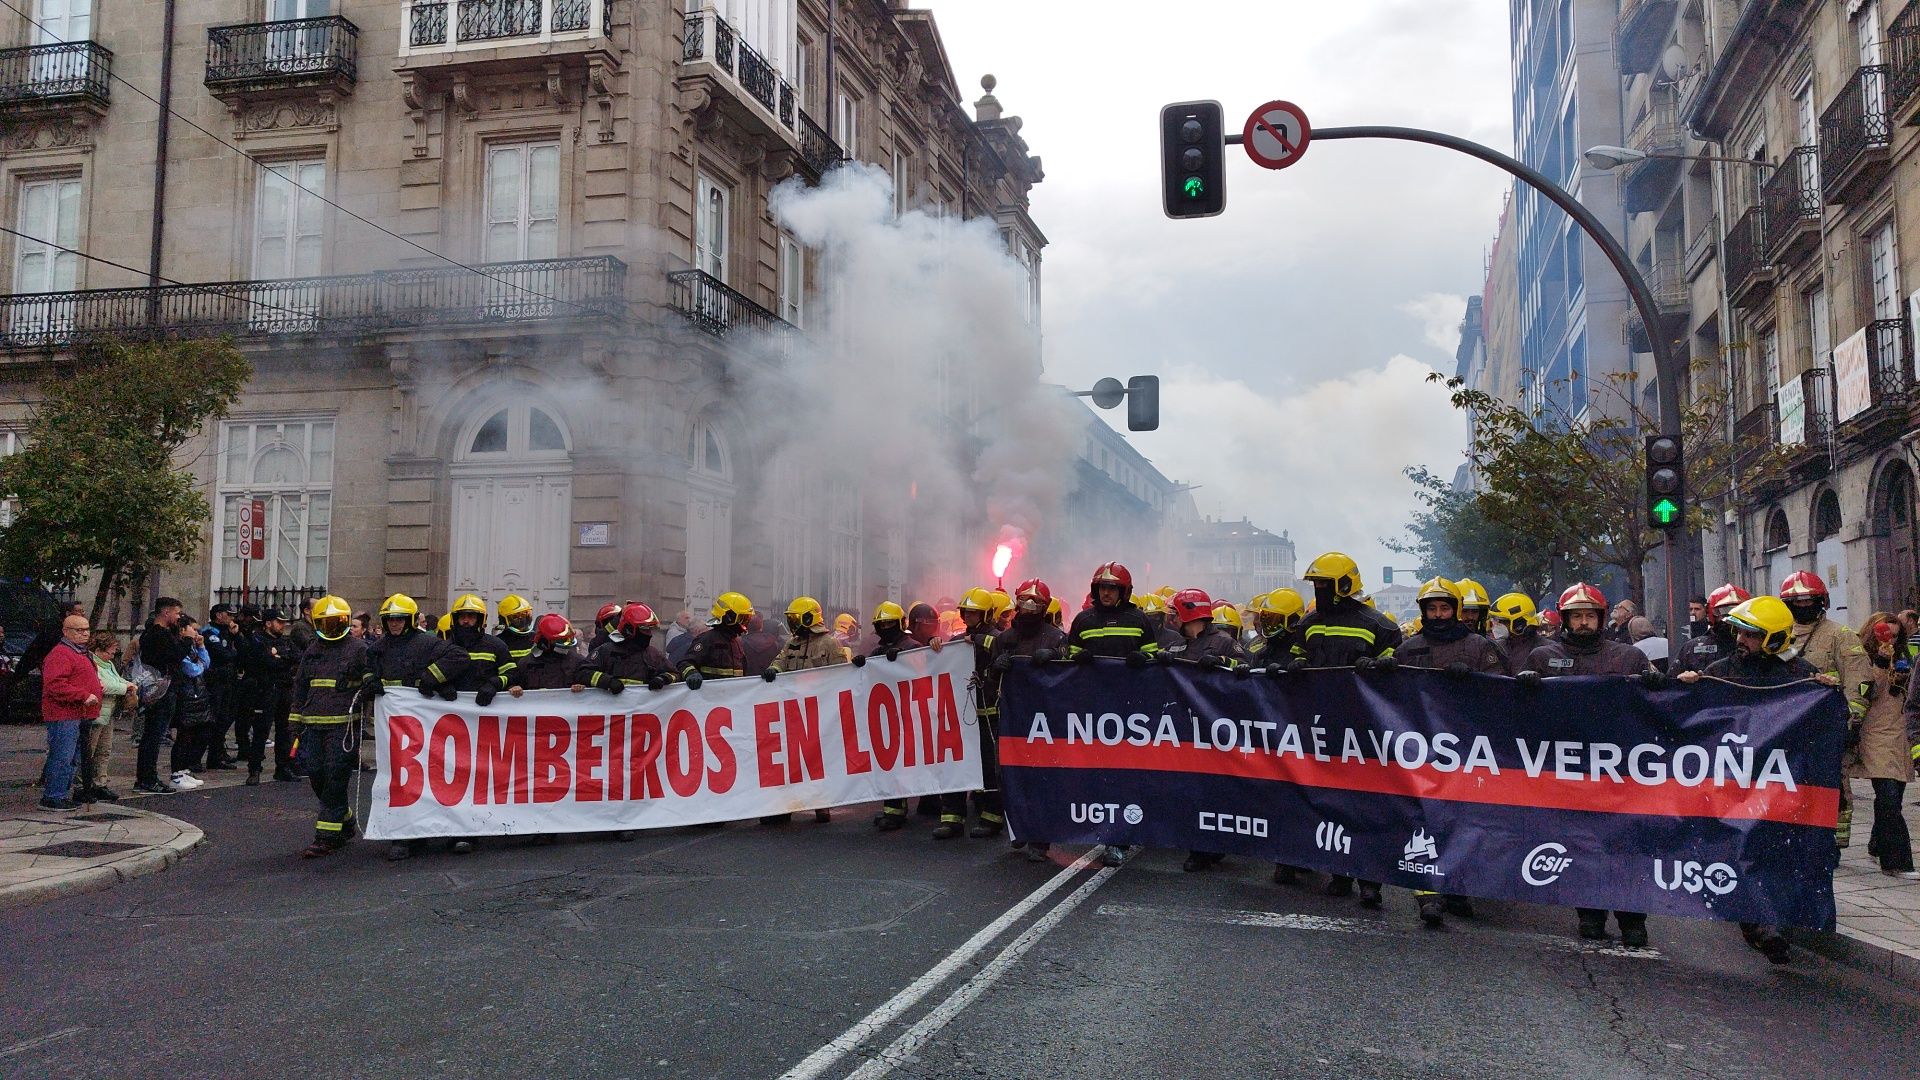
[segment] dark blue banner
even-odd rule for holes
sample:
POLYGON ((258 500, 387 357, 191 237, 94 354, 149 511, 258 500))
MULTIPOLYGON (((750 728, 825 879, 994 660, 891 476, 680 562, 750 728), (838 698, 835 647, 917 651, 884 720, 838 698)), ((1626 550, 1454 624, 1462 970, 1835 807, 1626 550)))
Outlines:
POLYGON ((1248 677, 1181 664, 1134 669, 1105 659, 1090 665, 1019 663, 1004 681, 999 722, 1002 782, 1011 828, 1022 839, 1217 851, 1401 885, 1471 896, 1817 928, 1832 926, 1836 819, 1847 708, 1838 692, 1812 682, 1761 690, 1713 680, 1651 692, 1630 678, 1567 677, 1529 688, 1510 678, 1413 670, 1361 674, 1343 669, 1248 677))

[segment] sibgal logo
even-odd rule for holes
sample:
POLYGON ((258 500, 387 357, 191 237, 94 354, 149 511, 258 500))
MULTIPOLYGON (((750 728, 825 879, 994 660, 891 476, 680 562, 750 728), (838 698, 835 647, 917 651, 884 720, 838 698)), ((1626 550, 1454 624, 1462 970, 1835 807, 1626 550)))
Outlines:
POLYGON ((1316 828, 1315 838, 1317 847, 1324 851, 1351 854, 1351 838, 1342 825, 1333 822, 1323 821, 1316 828))
POLYGON ((1528 885, 1543 886, 1556 882, 1575 860, 1566 855, 1567 848, 1557 842, 1545 842, 1530 851, 1524 859, 1521 871, 1523 879, 1528 885))
POLYGON ((1685 891, 1691 894, 1700 894, 1703 890, 1716 896, 1724 896, 1738 887, 1738 873, 1729 865, 1721 861, 1704 865, 1696 861, 1666 860, 1656 859, 1654 863, 1654 878, 1657 886, 1668 891, 1685 891))
POLYGON ((1445 876, 1436 863, 1439 857, 1436 840, 1422 828, 1418 828, 1403 849, 1403 857, 1397 864, 1399 869, 1407 872, 1439 877, 1445 876))
POLYGON ((1123 810, 1118 803, 1072 803, 1069 807, 1069 815, 1072 822, 1098 824, 1120 822, 1123 818, 1127 824, 1139 824, 1145 815, 1137 804, 1129 804, 1123 810))

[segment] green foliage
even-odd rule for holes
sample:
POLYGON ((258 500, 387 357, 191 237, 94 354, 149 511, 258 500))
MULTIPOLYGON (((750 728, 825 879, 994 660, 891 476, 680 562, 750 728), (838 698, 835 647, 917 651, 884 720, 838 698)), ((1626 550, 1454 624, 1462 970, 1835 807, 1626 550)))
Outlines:
POLYGON ((0 488, 17 502, 12 525, 0 533, 0 570, 71 588, 96 567, 102 576, 93 614, 98 619, 108 594, 143 579, 157 567, 194 557, 212 510, 189 473, 177 467, 173 455, 207 423, 225 417, 253 372, 250 363, 227 341, 194 340, 132 344, 108 343, 81 354, 73 371, 42 383, 44 398, 28 421, 24 449, 0 463, 0 488))
POLYGON ((1420 578, 1473 576, 1497 596, 1513 588, 1536 596, 1549 582, 1555 552, 1535 529, 1514 527, 1494 515, 1499 508, 1488 504, 1484 495, 1455 490, 1450 481, 1418 465, 1403 470, 1415 486, 1415 493, 1425 507, 1409 521, 1407 537, 1382 541, 1390 550, 1416 558, 1420 578))

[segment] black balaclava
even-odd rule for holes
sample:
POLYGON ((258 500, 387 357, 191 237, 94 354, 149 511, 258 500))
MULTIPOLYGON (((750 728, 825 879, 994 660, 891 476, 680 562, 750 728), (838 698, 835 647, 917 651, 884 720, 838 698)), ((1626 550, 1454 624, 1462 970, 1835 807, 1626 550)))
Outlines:
POLYGON ((1471 632, 1471 628, 1459 619, 1457 613, 1444 619, 1435 619, 1429 616, 1427 605, 1420 605, 1421 615, 1420 633, 1422 637, 1441 643, 1449 643, 1461 640, 1471 632))
POLYGON ((1327 612, 1339 602, 1333 582, 1315 579, 1313 583, 1316 611, 1327 612))

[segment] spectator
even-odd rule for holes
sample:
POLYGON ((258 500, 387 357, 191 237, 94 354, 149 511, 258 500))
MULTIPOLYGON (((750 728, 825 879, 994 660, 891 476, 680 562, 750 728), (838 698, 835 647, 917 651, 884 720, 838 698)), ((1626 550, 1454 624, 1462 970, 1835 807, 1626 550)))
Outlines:
POLYGON ((46 787, 38 804, 44 809, 65 812, 77 809, 79 805, 70 798, 79 751, 79 737, 82 724, 90 724, 98 715, 104 692, 93 662, 86 650, 90 628, 85 616, 75 613, 62 618, 62 641, 43 657, 42 718, 46 726, 48 742, 48 763, 46 787))
POLYGON ((1911 662, 1920 650, 1920 613, 1910 608, 1900 612, 1899 619, 1904 638, 1904 658, 1911 662))
POLYGON ((1657 669, 1663 672, 1667 670, 1672 645, 1668 638, 1660 634, 1654 622, 1645 616, 1635 615, 1629 619, 1627 626, 1628 642, 1647 656, 1657 669))
POLYGON ((286 632, 291 643, 295 660, 302 656, 317 638, 311 619, 311 615, 314 599, 310 597, 301 600, 297 618, 291 622, 286 632))
POLYGON ((117 801, 119 797, 107 784, 113 739, 113 722, 116 716, 124 714, 138 717, 138 689, 124 676, 118 665, 122 649, 118 636, 109 631, 94 631, 89 644, 89 651, 102 686, 102 701, 99 715, 85 735, 87 740, 82 749, 83 758, 90 766, 92 774, 91 788, 82 793, 84 800, 117 801))
POLYGON ((1697 595, 1688 601, 1688 624, 1685 632, 1687 641, 1711 632, 1711 623, 1709 617, 1707 596, 1697 595))
POLYGON ((64 619, 76 615, 84 616, 83 604, 76 601, 64 605, 59 615, 48 621, 23 651, 8 678, 7 689, 9 693, 14 685, 33 671, 38 669, 49 652, 64 639, 64 619))
POLYGON ((664 648, 670 664, 677 670, 698 635, 694 630, 695 621, 693 611, 683 608, 676 617, 673 625, 669 630, 664 648))
POLYGON ((778 655, 785 643, 784 638, 768 630, 762 615, 756 612, 749 620, 748 631, 741 642, 745 665, 743 670, 749 674, 758 674, 766 670, 778 655))
MULTIPOLYGON (((349 632, 353 638, 363 640, 370 640, 370 622, 368 613, 362 612, 351 617, 349 632)), ((378 630, 372 630, 372 636, 378 636, 378 630)))
POLYGON ((1623 599, 1617 603, 1611 611, 1610 622, 1604 633, 1605 638, 1627 644, 1632 644, 1630 625, 1638 609, 1632 601, 1623 599))
POLYGON ((1897 616, 1877 611, 1866 620, 1859 637, 1871 663, 1873 685, 1866 714, 1844 758, 1848 785, 1855 779, 1868 779, 1874 793, 1874 815, 1868 850, 1886 875, 1920 879, 1916 871, 1909 832, 1903 814, 1904 789, 1914 776, 1907 725, 1919 700, 1911 696, 1911 668, 1905 658, 1906 635, 1897 616))
POLYGON ((205 745, 212 726, 211 703, 204 679, 211 662, 202 635, 191 617, 182 616, 180 632, 186 648, 173 689, 178 701, 175 717, 176 733, 170 757, 171 782, 176 789, 191 789, 203 786, 204 782, 192 774, 193 763, 205 753, 205 745))
POLYGON ((180 678, 188 648, 177 629, 181 614, 181 601, 171 597, 160 597, 139 639, 137 660, 160 680, 151 692, 142 692, 144 696, 134 791, 146 794, 172 794, 176 789, 159 776, 158 758, 163 740, 174 725, 178 714, 179 698, 174 691, 171 681, 180 678))

